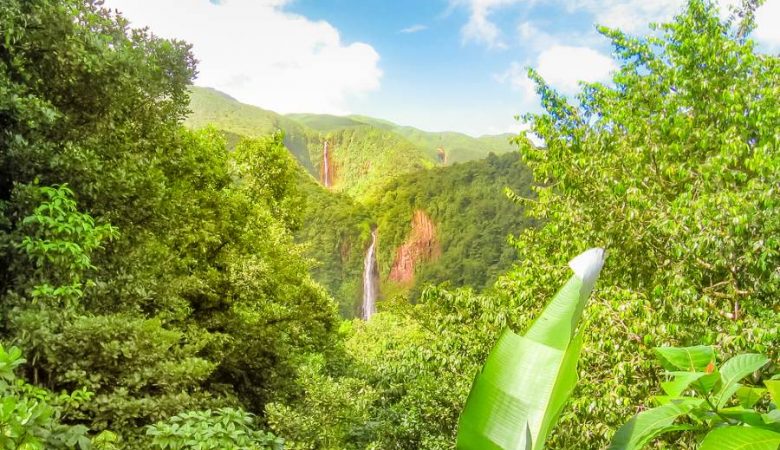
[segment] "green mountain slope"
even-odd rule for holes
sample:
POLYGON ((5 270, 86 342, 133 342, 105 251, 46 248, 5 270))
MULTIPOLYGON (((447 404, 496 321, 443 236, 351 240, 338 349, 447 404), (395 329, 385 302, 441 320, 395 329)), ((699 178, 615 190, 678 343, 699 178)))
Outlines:
POLYGON ((365 253, 370 241, 371 228, 376 226, 378 233, 378 258, 382 296, 387 299, 397 294, 407 294, 414 301, 424 286, 448 281, 453 286, 486 287, 516 260, 515 250, 507 243, 506 236, 519 234, 524 228, 533 225, 520 208, 504 195, 504 188, 508 187, 520 195, 531 197, 531 175, 516 152, 455 165, 424 170, 396 177, 362 204, 343 194, 331 192, 312 182, 307 182, 303 190, 308 199, 297 241, 306 244, 306 255, 318 263, 312 274, 339 303, 342 316, 353 317, 358 312, 362 294, 361 278, 365 253), (428 246, 431 254, 413 262, 411 279, 404 282, 393 280, 393 267, 398 265, 404 244, 428 246), (415 242, 414 218, 420 211, 431 220, 432 233, 428 242, 415 242))
POLYGON ((503 193, 505 186, 530 197, 531 177, 517 153, 505 154, 513 149, 506 135, 476 138, 453 132, 431 133, 364 116, 337 116, 317 114, 293 114, 284 116, 267 110, 243 104, 217 90, 193 87, 190 106, 192 113, 186 123, 195 128, 211 125, 223 131, 230 144, 242 138, 266 135, 282 129, 285 133, 285 144, 302 166, 298 184, 306 199, 301 228, 296 234, 296 240, 305 246, 307 257, 316 263, 311 275, 339 302, 341 315, 352 318, 358 311, 362 293, 363 261, 373 226, 378 228, 378 257, 382 296, 388 298, 400 293, 416 298, 424 285, 448 281, 455 286, 485 287, 514 261, 514 253, 505 238, 531 225, 503 193))
POLYGON ((305 168, 311 173, 316 173, 309 154, 309 140, 317 140, 317 134, 297 122, 277 113, 253 106, 244 104, 226 94, 214 89, 192 86, 190 100, 190 114, 185 121, 185 125, 194 128, 201 128, 211 125, 227 133, 228 141, 232 143, 235 136, 255 137, 266 136, 280 129, 285 132, 284 144, 301 164, 305 168))
POLYGON ((433 158, 443 165, 485 158, 489 153, 502 154, 515 150, 516 146, 510 142, 511 134, 489 135, 476 138, 457 132, 430 132, 407 126, 403 126, 384 120, 361 115, 341 116, 318 114, 289 114, 288 117, 316 130, 327 131, 365 126, 365 125, 390 131, 407 139, 428 157, 433 158), (446 158, 440 155, 439 149, 443 150, 446 158))
POLYGON ((343 128, 347 128, 364 126, 370 123, 353 118, 349 116, 339 116, 320 114, 310 114, 302 113, 300 114, 288 114, 287 117, 298 122, 303 125, 308 127, 314 130, 327 132, 343 128))
MULTIPOLYGON (((321 134, 315 148, 310 145, 310 154, 315 167, 324 168, 324 145, 328 144, 330 181, 328 184, 332 190, 348 193, 359 200, 377 190, 381 191, 388 182, 400 175, 434 167, 436 163, 434 158, 421 152, 414 144, 392 132, 365 125, 357 127, 345 128, 321 134)), ((320 179, 324 181, 324 172, 320 171, 320 179)))
POLYGON ((281 130, 285 133, 284 144, 307 171, 324 185, 324 146, 327 141, 330 154, 328 171, 330 175, 328 185, 331 190, 347 193, 357 198, 369 194, 372 189, 378 189, 395 176, 435 166, 437 160, 430 152, 426 152, 400 135, 389 130, 345 117, 306 114, 285 116, 254 106, 243 104, 226 94, 210 88, 191 87, 190 113, 185 124, 195 129, 211 125, 224 132, 231 144, 241 136, 254 137, 263 136, 281 130))
POLYGON ((420 225, 413 220, 416 210, 430 217, 435 248, 431 252, 432 259, 414 264, 413 284, 405 286, 411 289, 411 296, 415 298, 423 286, 447 281, 454 286, 469 286, 481 289, 488 286, 515 261, 516 252, 507 242, 508 235, 517 235, 525 228, 534 224, 504 193, 506 187, 526 198, 534 197, 531 191, 532 176, 517 152, 498 156, 493 154, 484 159, 405 175, 397 178, 389 184, 383 194, 372 199, 368 206, 374 211, 381 240, 379 255, 380 272, 390 293, 395 282, 393 271, 399 263, 399 248, 421 234, 413 229, 420 225))

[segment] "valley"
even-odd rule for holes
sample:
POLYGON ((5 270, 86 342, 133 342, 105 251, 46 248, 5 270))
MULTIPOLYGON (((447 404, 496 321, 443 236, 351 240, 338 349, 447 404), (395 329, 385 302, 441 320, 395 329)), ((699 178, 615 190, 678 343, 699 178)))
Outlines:
POLYGON ((340 314, 347 318, 369 316, 376 308, 375 300, 399 295, 416 302, 424 286, 448 281, 453 287, 485 288, 514 262, 514 251, 505 239, 510 235, 516 235, 532 223, 504 193, 505 187, 523 196, 531 196, 531 174, 521 162, 509 135, 485 136, 478 138, 455 132, 428 132, 364 116, 334 116, 318 114, 299 114, 283 115, 241 103, 225 94, 210 88, 191 87, 190 112, 185 124, 195 129, 211 126, 223 133, 231 146, 241 139, 283 132, 285 146, 300 165, 299 187, 304 199, 304 214, 296 238, 314 264, 312 275, 338 303, 340 314), (372 265, 367 260, 369 251, 374 254, 372 265))
POLYGON ((520 44, 508 41, 525 9, 494 1, 476 17, 509 46, 501 52, 462 39, 466 1, 448 18, 435 19, 440 7, 411 18, 376 13, 377 4, 330 2, 303 2, 3 0, 0 4, 0 311, 0 448, 37 450, 450 450, 587 449, 776 450, 780 444, 780 113, 780 59, 757 34, 778 3, 742 2, 727 20, 716 2, 691 0, 649 34, 594 26, 600 16, 579 9, 580 27, 572 28, 564 6, 526 5, 537 12, 520 44), (417 128, 363 115, 283 114, 246 104, 218 90, 193 85, 223 86, 235 97, 282 111, 379 111, 417 128), (455 132, 429 132, 419 129, 504 130, 519 113, 527 129, 518 136, 472 136, 455 132))

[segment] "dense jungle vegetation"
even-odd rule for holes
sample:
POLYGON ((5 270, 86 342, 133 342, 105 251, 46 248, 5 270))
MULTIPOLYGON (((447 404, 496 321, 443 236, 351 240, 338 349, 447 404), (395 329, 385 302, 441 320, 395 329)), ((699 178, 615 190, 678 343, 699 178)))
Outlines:
POLYGON ((516 252, 507 242, 507 237, 534 223, 504 193, 505 188, 527 196, 531 195, 531 174, 516 152, 499 156, 491 154, 485 159, 399 175, 389 180, 382 188, 360 203, 348 195, 328 191, 303 175, 301 185, 307 199, 301 228, 296 234, 297 240, 305 245, 305 255, 317 262, 311 272, 313 277, 325 287, 338 302, 342 317, 353 317, 362 295, 361 277, 366 247, 370 239, 371 227, 376 226, 380 231, 378 262, 383 283, 382 288, 385 299, 400 293, 412 301, 417 301, 423 288, 428 285, 447 282, 450 286, 481 289, 487 287, 515 261, 516 252), (414 281, 410 285, 398 286, 387 278, 396 256, 396 250, 410 235, 414 210, 424 210, 436 224, 436 238, 442 253, 434 260, 418 262, 414 281))
MULTIPOLYGON (((654 346, 713 345, 724 360, 745 351, 766 354, 772 363, 754 374, 756 384, 774 371, 780 355, 780 59, 757 51, 750 37, 753 2, 727 22, 707 0, 691 0, 681 14, 647 38, 601 28, 621 64, 610 84, 584 84, 575 100, 558 94, 531 70, 545 112, 523 118, 546 145, 537 148, 518 136, 516 153, 380 181, 391 188, 369 187, 359 203, 345 192, 325 192, 312 178, 316 160, 276 129, 254 135, 217 126, 194 130, 185 127, 196 63, 189 44, 129 28, 125 20, 91 0, 6 0, 0 3, 0 403, 0 445, 5 448, 190 449, 454 449, 457 423, 473 380, 502 329, 525 330, 566 277, 568 258, 591 246, 605 247, 610 255, 581 324, 587 330, 579 368, 581 379, 548 443, 549 448, 599 449, 607 447, 614 432, 632 416, 652 404, 664 372, 655 361, 654 346), (387 296, 371 321, 342 320, 335 295, 354 295, 355 286, 324 287, 312 277, 335 277, 326 259, 319 267, 310 252, 340 241, 315 242, 310 222, 318 210, 358 244, 335 251, 362 256, 371 225, 408 227, 409 211, 422 206, 441 221, 442 233, 464 227, 476 236, 467 244, 453 241, 439 271, 420 272, 424 281, 454 283, 424 288, 413 302, 402 296, 387 296), (516 216, 501 212, 481 230, 450 206, 467 201, 476 218, 511 200, 516 216), (514 191, 506 196, 483 180, 492 176, 514 191), (504 246, 507 228, 515 257, 511 267, 504 246), (461 190, 443 188, 466 178, 473 179, 461 190), (475 268, 471 258, 491 262, 475 268)), ((695 449, 702 436, 672 430, 650 445, 655 448, 695 449)), ((346 138, 360 127, 334 132, 346 138)))

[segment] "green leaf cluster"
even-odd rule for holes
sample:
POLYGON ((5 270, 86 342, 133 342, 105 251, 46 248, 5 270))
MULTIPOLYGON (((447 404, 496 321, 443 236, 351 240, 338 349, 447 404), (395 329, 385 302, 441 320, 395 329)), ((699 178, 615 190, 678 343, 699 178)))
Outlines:
POLYGON ((270 434, 256 429, 254 416, 242 410, 227 407, 214 410, 190 411, 179 414, 161 422, 148 426, 146 434, 152 437, 152 448, 163 450, 206 450, 215 449, 238 450, 280 450, 284 448, 284 441, 270 434))
POLYGON ((7 350, 0 345, 0 400, 0 448, 33 450, 78 448, 84 450, 93 448, 84 425, 69 426, 61 422, 62 412, 66 405, 88 400, 91 394, 85 392, 55 395, 48 391, 29 385, 15 375, 15 369, 25 362, 20 349, 12 346, 7 350))
POLYGON ((299 166, 285 148, 282 134, 247 139, 228 149, 224 135, 213 128, 192 132, 180 124, 187 114, 195 61, 187 43, 155 37, 150 31, 132 29, 122 16, 93 1, 11 0, 0 3, 0 293, 0 337, 23 350, 27 360, 17 368, 19 376, 33 386, 53 392, 88 390, 93 397, 62 410, 61 423, 90 430, 105 448, 150 449, 150 439, 144 427, 189 411, 217 410, 228 407, 261 413, 266 403, 299 395, 302 388, 294 376, 299 359, 330 348, 336 336, 337 317, 335 304, 308 273, 309 265, 292 233, 300 226, 299 166))
POLYGON ((744 448, 774 450, 780 445, 780 417, 777 407, 780 398, 777 391, 780 374, 763 373, 763 369, 769 364, 769 358, 759 354, 742 354, 732 357, 719 368, 715 364, 715 354, 712 348, 707 346, 682 348, 668 347, 657 348, 656 352, 667 370, 668 381, 661 383, 665 395, 654 397, 659 406, 640 412, 616 432, 609 448, 613 450, 641 449, 661 434, 682 431, 696 436, 704 435, 698 448, 710 450, 744 448), (772 403, 767 405, 763 398, 768 393, 772 403), (740 382, 746 379, 749 384, 740 382))

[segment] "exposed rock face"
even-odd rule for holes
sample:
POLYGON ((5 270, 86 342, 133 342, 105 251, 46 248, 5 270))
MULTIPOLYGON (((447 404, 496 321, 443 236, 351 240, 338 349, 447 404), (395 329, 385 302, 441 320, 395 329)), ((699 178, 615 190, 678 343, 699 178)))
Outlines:
POLYGON ((405 284, 411 283, 414 279, 414 275, 417 264, 437 259, 442 254, 436 232, 435 225, 429 216, 423 210, 415 210, 412 220, 412 228, 409 236, 404 243, 397 249, 396 256, 390 271, 389 278, 393 282, 405 284))
POLYGON ((447 163, 447 154, 444 148, 443 147, 439 147, 438 149, 437 147, 437 155, 440 163, 444 165, 448 164, 447 163))

